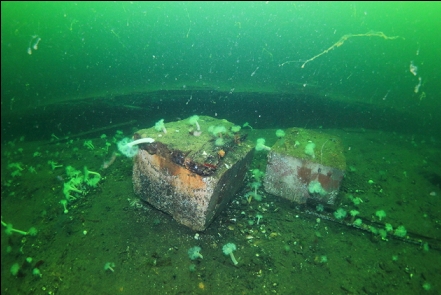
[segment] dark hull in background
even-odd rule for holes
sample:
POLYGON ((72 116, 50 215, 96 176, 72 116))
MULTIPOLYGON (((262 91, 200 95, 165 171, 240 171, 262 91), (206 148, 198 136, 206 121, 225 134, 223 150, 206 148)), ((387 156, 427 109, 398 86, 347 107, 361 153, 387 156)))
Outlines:
POLYGON ((263 93, 237 92, 233 93, 210 90, 163 90, 153 92, 130 94, 111 97, 99 97, 68 101, 30 108, 18 111, 2 110, 2 142, 11 140, 20 136, 25 136, 27 140, 47 140, 53 134, 60 138, 69 135, 99 132, 113 128, 118 129, 132 127, 136 129, 149 127, 162 117, 167 122, 179 120, 195 114, 223 118, 241 125, 246 122, 257 129, 298 127, 316 129, 322 127, 326 129, 338 128, 350 130, 354 128, 377 129, 412 134, 430 134, 436 126, 441 124, 432 120, 416 118, 407 112, 401 113, 391 108, 382 108, 366 104, 342 102, 311 94, 263 93), (241 118, 240 123, 236 118, 241 118))

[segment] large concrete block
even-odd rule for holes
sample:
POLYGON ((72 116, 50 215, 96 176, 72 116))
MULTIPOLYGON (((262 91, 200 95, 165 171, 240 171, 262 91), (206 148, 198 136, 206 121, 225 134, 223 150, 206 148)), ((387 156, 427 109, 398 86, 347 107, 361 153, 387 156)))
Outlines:
POLYGON ((286 136, 279 139, 268 154, 268 163, 264 180, 264 187, 267 192, 290 200, 301 204, 311 200, 317 203, 322 203, 333 204, 338 193, 341 182, 344 176, 346 164, 341 143, 337 137, 315 131, 298 128, 291 128, 286 131, 286 136))
POLYGON ((202 132, 198 137, 195 129, 186 120, 164 124, 168 130, 166 134, 157 131, 153 128, 140 130, 134 134, 134 138, 151 137, 155 139, 154 143, 142 145, 134 160, 133 175, 134 192, 155 207, 169 214, 178 222, 198 231, 204 230, 244 184, 243 181, 252 159, 252 145, 246 142, 246 135, 243 131, 234 133, 230 131, 233 124, 225 120, 220 120, 209 117, 201 116, 199 122, 202 132), (224 126, 227 131, 219 133, 216 136, 207 131, 210 126, 224 126), (220 137, 223 145, 216 145, 215 141, 220 137))

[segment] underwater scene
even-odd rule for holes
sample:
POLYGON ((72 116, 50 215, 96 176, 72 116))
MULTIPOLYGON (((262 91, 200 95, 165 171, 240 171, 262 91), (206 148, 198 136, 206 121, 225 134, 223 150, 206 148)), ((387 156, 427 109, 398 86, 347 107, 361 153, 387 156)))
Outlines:
POLYGON ((1 294, 441 294, 441 38, 441 2, 1 2, 1 294))

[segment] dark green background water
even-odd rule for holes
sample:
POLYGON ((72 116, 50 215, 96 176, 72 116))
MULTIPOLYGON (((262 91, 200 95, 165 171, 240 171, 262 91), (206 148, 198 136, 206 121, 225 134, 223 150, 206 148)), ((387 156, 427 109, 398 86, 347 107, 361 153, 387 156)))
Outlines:
POLYGON ((100 3, 2 2, 1 45, 2 71, 1 84, 2 106, 14 109, 60 100, 162 89, 179 89, 208 86, 214 89, 260 91, 285 91, 291 85, 319 86, 326 92, 345 96, 349 101, 356 100, 407 109, 416 104, 433 109, 439 107, 439 88, 440 16, 441 5, 437 3, 347 3, 241 2, 178 2, 166 3, 110 2, 100 3), (351 38, 341 46, 300 68, 301 62, 280 65, 287 61, 304 61, 328 48, 346 34, 362 34, 371 31, 382 31, 388 36, 401 36, 394 41, 376 37, 351 38), (418 79, 408 71, 411 60, 416 64, 423 84, 418 95, 413 92, 418 79), (26 54, 33 35, 41 37, 38 50, 26 54), (426 97, 420 101, 419 96, 424 90, 426 97), (389 92, 387 100, 381 100, 389 92))

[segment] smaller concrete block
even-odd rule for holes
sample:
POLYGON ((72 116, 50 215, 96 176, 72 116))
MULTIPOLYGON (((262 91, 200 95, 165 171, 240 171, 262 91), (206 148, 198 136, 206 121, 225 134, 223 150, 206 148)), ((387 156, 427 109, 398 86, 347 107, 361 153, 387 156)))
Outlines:
POLYGON ((268 154, 268 163, 264 180, 264 188, 268 193, 288 199, 301 204, 305 203, 310 199, 318 203, 324 203, 333 204, 338 193, 346 165, 340 141, 338 138, 326 134, 299 128, 292 128, 285 131, 286 137, 279 139, 268 154))

